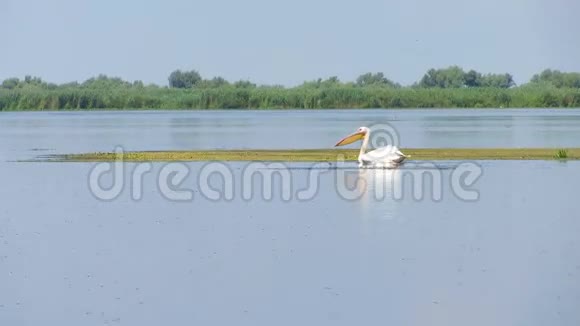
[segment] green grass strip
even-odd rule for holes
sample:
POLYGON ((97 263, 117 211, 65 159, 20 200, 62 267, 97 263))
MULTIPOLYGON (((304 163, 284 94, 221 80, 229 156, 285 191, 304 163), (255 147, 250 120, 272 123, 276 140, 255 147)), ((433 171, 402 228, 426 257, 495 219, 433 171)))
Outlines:
MULTIPOLYGON (((157 151, 127 152, 122 155, 123 161, 136 162, 161 162, 184 161, 267 161, 290 162, 335 162, 341 157, 347 161, 357 160, 358 150, 312 149, 303 150, 214 150, 192 151, 157 151)), ((410 155, 409 160, 521 160, 580 160, 580 148, 559 149, 553 148, 432 148, 412 149, 401 149, 405 154, 410 155)), ((118 155, 114 153, 98 152, 76 154, 58 155, 43 157, 39 160, 63 162, 94 162, 115 161, 118 155)))

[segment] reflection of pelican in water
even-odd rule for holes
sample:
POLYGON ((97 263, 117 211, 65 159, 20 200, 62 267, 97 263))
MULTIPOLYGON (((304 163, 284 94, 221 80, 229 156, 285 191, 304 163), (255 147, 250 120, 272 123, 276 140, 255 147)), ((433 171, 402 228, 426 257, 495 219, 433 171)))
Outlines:
POLYGON ((368 200, 373 198, 378 201, 382 201, 386 199, 399 199, 401 191, 401 169, 360 169, 345 172, 341 171, 337 174, 338 192, 344 199, 351 200, 356 200, 361 199, 368 200))
POLYGON ((370 137, 370 129, 366 127, 360 127, 356 132, 340 140, 335 146, 341 146, 350 144, 358 140, 363 140, 359 155, 358 157, 359 167, 395 168, 403 162, 407 156, 402 153, 396 146, 390 145, 378 148, 368 152, 366 152, 370 137))
POLYGON ((401 169, 363 169, 359 171, 358 177, 368 186, 363 196, 368 199, 373 198, 377 201, 381 202, 385 200, 394 200, 399 199, 401 190, 401 169))
MULTIPOLYGON (((350 174, 349 183, 355 185, 354 191, 356 191, 358 196, 358 206, 360 210, 359 216, 366 220, 372 219, 393 220, 397 218, 397 213, 400 206, 398 202, 402 198, 401 191, 401 169, 359 169, 358 174, 350 174)), ((367 232, 371 232, 372 225, 366 225, 370 228, 367 232)))

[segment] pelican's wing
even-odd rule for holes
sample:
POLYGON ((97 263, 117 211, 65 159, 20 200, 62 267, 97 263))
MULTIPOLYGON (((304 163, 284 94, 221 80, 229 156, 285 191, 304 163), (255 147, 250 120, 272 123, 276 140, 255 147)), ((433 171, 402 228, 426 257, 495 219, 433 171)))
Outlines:
POLYGON ((389 145, 387 146, 378 148, 374 150, 368 152, 364 154, 361 158, 362 161, 367 162, 385 162, 402 163, 406 157, 396 146, 389 145))

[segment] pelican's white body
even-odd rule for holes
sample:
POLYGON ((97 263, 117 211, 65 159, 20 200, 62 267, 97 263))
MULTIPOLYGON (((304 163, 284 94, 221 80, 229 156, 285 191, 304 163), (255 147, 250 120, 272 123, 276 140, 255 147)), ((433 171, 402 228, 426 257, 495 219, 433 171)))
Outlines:
POLYGON ((363 168, 367 167, 380 168, 393 168, 403 163, 406 157, 396 146, 389 145, 365 153, 363 148, 361 146, 361 152, 358 157, 359 167, 363 168))
POLYGON ((364 133, 364 137, 358 157, 359 167, 364 168, 372 167, 373 168, 393 168, 403 163, 406 157, 396 146, 390 145, 378 148, 368 152, 366 152, 370 137, 370 128, 362 127, 361 129, 364 133))
POLYGON ((394 168, 403 163, 407 156, 402 153, 396 146, 390 145, 378 148, 371 151, 367 152, 367 148, 370 140, 370 129, 366 127, 361 127, 353 134, 346 137, 335 146, 340 146, 354 142, 355 140, 363 139, 358 158, 359 167, 364 168, 394 168))

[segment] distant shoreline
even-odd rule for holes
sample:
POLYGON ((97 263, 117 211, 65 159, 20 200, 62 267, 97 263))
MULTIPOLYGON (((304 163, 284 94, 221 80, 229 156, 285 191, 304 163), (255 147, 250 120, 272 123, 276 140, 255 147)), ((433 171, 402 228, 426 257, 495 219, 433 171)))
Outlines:
POLYGON ((515 87, 506 89, 496 88, 464 88, 452 89, 430 88, 417 88, 353 87, 341 86, 324 88, 275 88, 259 87, 248 89, 225 87, 209 89, 143 88, 135 87, 112 87, 97 89, 84 87, 60 88, 52 90, 28 88, 11 90, 0 89, 0 111, 48 111, 71 110, 181 110, 248 109, 270 110, 287 109, 333 109, 340 108, 359 109, 380 108, 391 109, 484 108, 488 109, 515 108, 580 108, 580 88, 515 87))
POLYGON ((146 85, 141 81, 128 82, 119 78, 100 75, 80 83, 74 82, 59 85, 46 82, 38 77, 27 76, 22 80, 15 78, 5 79, 0 86, 0 111, 83 110, 91 109, 106 110, 144 110, 148 109, 193 110, 232 109, 321 109, 344 108, 358 109, 377 108, 580 108, 580 73, 566 73, 548 69, 534 76, 528 83, 517 86, 510 74, 484 74, 471 70, 466 72, 457 65, 442 69, 430 69, 421 80, 411 86, 403 86, 386 78, 383 73, 365 73, 352 82, 344 82, 335 77, 305 82, 298 86, 288 88, 277 85, 258 85, 246 80, 230 82, 220 76, 205 80, 197 71, 173 71, 169 77, 169 86, 146 85))

